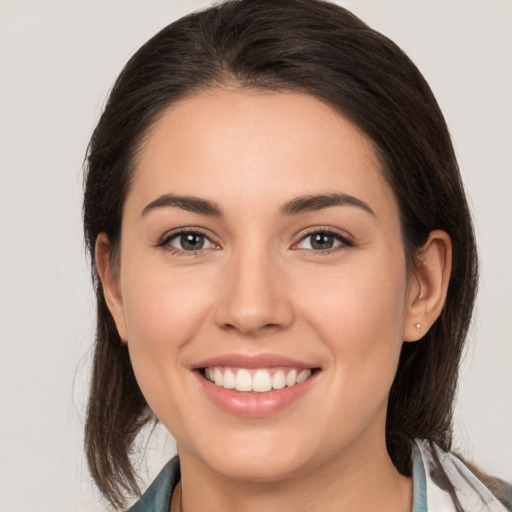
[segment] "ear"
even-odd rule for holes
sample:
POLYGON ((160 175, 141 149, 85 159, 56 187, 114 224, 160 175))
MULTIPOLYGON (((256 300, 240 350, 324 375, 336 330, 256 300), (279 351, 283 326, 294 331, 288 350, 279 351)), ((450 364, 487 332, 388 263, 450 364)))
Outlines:
POLYGON ((106 233, 100 233, 96 239, 95 250, 95 258, 96 266, 101 282, 104 296, 109 310, 113 317, 120 337, 123 342, 127 342, 126 331, 126 325, 119 279, 119 267, 112 261, 111 254, 111 245, 106 233))
POLYGON ((443 308, 447 293, 451 270, 452 258, 452 246, 450 237, 445 231, 437 230, 431 232, 427 241, 418 253, 415 272, 410 278, 407 301, 404 329, 404 341, 416 341, 422 338, 439 316, 443 308))

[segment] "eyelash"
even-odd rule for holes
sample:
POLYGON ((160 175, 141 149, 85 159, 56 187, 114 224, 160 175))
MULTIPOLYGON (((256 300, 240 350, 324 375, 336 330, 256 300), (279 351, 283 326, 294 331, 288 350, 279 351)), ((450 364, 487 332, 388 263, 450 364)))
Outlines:
MULTIPOLYGON (((302 235, 298 242, 294 243, 291 249, 305 251, 319 256, 326 255, 348 248, 354 247, 356 245, 350 237, 328 228, 317 227, 308 231, 302 235), (297 247, 301 242, 315 235, 325 235, 333 237, 337 241, 341 243, 337 246, 323 250, 305 249, 297 247)), ((205 231, 200 228, 191 227, 189 228, 183 228, 165 235, 155 246, 161 247, 173 254, 190 256, 199 255, 204 248, 189 251, 173 247, 170 243, 172 240, 184 235, 190 234, 202 236, 210 243, 218 248, 218 244, 212 241, 205 231)))
POLYGON ((182 228, 177 231, 167 234, 157 243, 157 247, 161 247, 173 254, 188 256, 192 256, 200 254, 204 249, 192 250, 188 251, 183 249, 178 249, 169 244, 172 240, 184 235, 190 234, 202 236, 203 237, 212 244, 218 247, 218 244, 212 241, 210 236, 208 236, 206 232, 200 228, 191 227, 189 228, 182 228))
POLYGON ((340 242, 340 245, 327 249, 322 250, 306 249, 297 248, 296 250, 302 250, 307 251, 317 256, 328 255, 338 251, 353 247, 356 245, 352 238, 345 234, 344 235, 330 228, 315 227, 303 234, 299 240, 293 245, 296 246, 308 238, 317 235, 323 235, 332 236, 336 241, 340 242))

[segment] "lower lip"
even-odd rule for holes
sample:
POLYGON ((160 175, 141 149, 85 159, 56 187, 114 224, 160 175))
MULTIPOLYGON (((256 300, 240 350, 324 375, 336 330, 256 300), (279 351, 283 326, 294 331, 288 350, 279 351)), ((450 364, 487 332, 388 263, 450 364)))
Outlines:
POLYGON ((211 400, 226 411, 239 416, 248 417, 264 417, 275 413, 283 409, 303 396, 308 390, 316 379, 320 372, 315 372, 306 380, 293 386, 266 392, 240 392, 224 388, 216 385, 202 376, 199 371, 194 371, 203 389, 211 400))

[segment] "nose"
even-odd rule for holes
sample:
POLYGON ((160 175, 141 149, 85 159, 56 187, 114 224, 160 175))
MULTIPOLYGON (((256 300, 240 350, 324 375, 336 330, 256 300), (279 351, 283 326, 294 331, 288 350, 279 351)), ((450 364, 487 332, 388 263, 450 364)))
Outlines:
POLYGON ((232 258, 222 275, 221 291, 215 310, 215 320, 218 326, 225 330, 236 331, 244 335, 255 337, 284 329, 293 322, 293 310, 282 266, 264 251, 253 252, 247 251, 232 258))

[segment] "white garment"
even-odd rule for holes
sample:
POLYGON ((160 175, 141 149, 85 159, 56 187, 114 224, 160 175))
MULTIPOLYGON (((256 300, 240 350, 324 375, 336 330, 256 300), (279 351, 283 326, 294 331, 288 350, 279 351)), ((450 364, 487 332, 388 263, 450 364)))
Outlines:
MULTIPOLYGON (((434 445, 435 454, 454 489, 457 497, 464 512, 507 512, 506 508, 470 470, 464 463, 453 454, 442 451, 438 446, 434 445)), ((417 511, 425 510, 429 512, 456 512, 456 508, 449 493, 441 487, 442 480, 438 477, 439 471, 430 444, 426 441, 416 439, 413 449, 413 469, 415 473, 423 470, 425 485, 425 503, 428 507, 422 509, 420 502, 417 511)))

